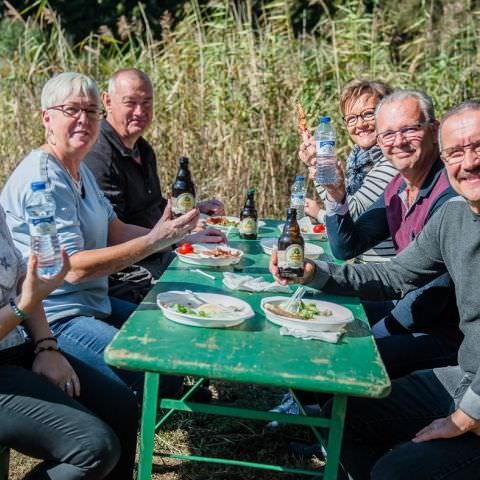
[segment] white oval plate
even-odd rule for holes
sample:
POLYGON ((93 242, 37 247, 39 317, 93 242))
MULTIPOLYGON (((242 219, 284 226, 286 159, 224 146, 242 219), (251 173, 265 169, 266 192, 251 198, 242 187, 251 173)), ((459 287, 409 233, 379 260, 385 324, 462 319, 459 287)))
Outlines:
POLYGON ((319 319, 305 320, 295 319, 278 315, 264 308, 264 303, 280 303, 288 301, 288 297, 275 296, 262 299, 261 303, 261 307, 267 319, 277 325, 295 329, 311 331, 338 331, 345 325, 353 321, 354 317, 351 311, 345 307, 331 302, 316 300, 302 300, 307 304, 314 304, 320 310, 328 309, 332 311, 333 316, 319 316, 319 319))
POLYGON ((229 247, 223 244, 215 244, 196 244, 192 245, 194 249, 195 253, 189 254, 182 254, 178 252, 178 247, 175 251, 179 259, 183 262, 194 265, 213 266, 226 266, 239 263, 243 255, 243 251, 229 247), (211 250, 218 247, 233 253, 238 253, 238 256, 220 257, 203 256, 201 252, 205 250, 211 250))
MULTIPOLYGON (((326 231, 323 233, 314 233, 313 230, 313 224, 311 227, 305 226, 300 226, 301 232, 302 237, 306 240, 310 240, 323 241, 327 240, 327 235, 326 231)), ((278 224, 278 228, 282 233, 285 224, 280 224, 279 226, 278 224)))
MULTIPOLYGON (((324 253, 324 249, 320 246, 316 245, 312 243, 306 242, 305 245, 305 257, 313 260, 317 259, 324 253)), ((273 246, 277 244, 278 238, 267 237, 269 238, 263 238, 260 240, 260 244, 263 250, 267 255, 271 255, 272 253, 273 246)))
POLYGON ((232 316, 209 318, 179 313, 170 308, 164 306, 162 303, 177 303, 195 308, 202 303, 198 301, 192 295, 181 291, 167 291, 157 295, 157 304, 166 318, 180 324, 199 327, 218 328, 224 328, 236 326, 255 315, 249 304, 244 301, 237 298, 225 295, 211 293, 195 292, 195 294, 208 303, 219 304, 228 307, 233 307, 241 309, 239 312, 233 312, 232 316))
MULTIPOLYGON (((209 228, 215 228, 219 230, 226 231, 230 229, 233 231, 238 231, 238 226, 240 222, 240 218, 238 217, 230 216, 226 216, 222 217, 232 222, 236 222, 235 226, 228 227, 230 226, 221 225, 210 223, 207 221, 211 218, 216 218, 221 216, 212 216, 214 217, 209 217, 205 218, 205 226, 209 228)), ((260 220, 257 223, 257 227, 260 228, 265 226, 266 224, 264 221, 260 220)))

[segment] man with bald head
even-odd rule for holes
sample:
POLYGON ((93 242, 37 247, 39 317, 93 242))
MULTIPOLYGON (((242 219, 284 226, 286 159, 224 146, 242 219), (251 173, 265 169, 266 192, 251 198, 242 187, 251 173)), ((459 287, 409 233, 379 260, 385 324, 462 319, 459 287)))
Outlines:
MULTIPOLYGON (((152 123, 154 104, 154 96, 151 81, 145 73, 135 68, 126 68, 114 73, 108 83, 108 90, 102 93, 102 99, 107 117, 102 121, 100 134, 96 143, 87 156, 85 161, 96 177, 98 184, 110 201, 119 218, 125 222, 149 228, 153 226, 161 216, 167 202, 162 193, 157 168, 157 159, 152 146, 142 136, 152 123)), ((172 252, 163 252, 140 263, 152 273, 154 277, 159 277, 173 257, 172 252)), ((225 240, 220 232, 214 230, 196 234, 184 240, 194 242, 219 243, 225 240)), ((203 213, 223 214, 223 205, 218 200, 211 200, 197 205, 203 213)))

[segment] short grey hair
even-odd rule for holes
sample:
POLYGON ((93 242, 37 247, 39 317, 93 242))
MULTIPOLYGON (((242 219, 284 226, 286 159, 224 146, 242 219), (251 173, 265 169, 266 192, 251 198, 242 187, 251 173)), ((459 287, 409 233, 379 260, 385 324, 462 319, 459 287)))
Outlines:
POLYGON ((386 104, 402 101, 411 98, 416 100, 424 116, 426 122, 432 123, 436 121, 433 101, 431 97, 424 92, 420 90, 407 89, 403 90, 399 89, 381 99, 376 108, 375 113, 375 118, 377 118, 378 114, 382 107, 386 104))
POLYGON ((87 76, 76 72, 63 72, 53 77, 47 81, 42 90, 41 97, 41 109, 45 110, 59 104, 67 99, 71 96, 75 96, 80 95, 88 97, 100 106, 100 95, 95 81, 87 76))
POLYGON ((458 115, 467 111, 480 111, 480 100, 476 99, 472 99, 465 101, 447 111, 442 118, 440 124, 438 132, 438 141, 440 149, 441 151, 442 147, 441 138, 441 134, 442 128, 445 122, 450 118, 458 115))
POLYGON ((119 76, 124 75, 122 74, 127 74, 141 80, 147 84, 153 89, 152 83, 150 79, 147 74, 140 70, 135 68, 125 68, 119 70, 112 74, 108 82, 107 90, 109 95, 114 95, 116 90, 116 82, 119 76))

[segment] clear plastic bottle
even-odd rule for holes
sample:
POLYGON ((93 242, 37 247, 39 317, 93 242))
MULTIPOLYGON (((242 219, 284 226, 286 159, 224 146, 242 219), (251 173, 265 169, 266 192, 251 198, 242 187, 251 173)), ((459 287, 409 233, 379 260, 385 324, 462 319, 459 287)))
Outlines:
POLYGON ((56 275, 62 268, 62 261, 56 227, 55 218, 55 211, 56 205, 51 195, 48 191, 46 181, 31 182, 31 188, 33 193, 29 203, 26 208, 31 240, 31 252, 38 256, 38 274, 43 277, 48 278, 56 275))
POLYGON ((304 176, 297 175, 291 189, 290 207, 296 209, 297 213, 296 217, 298 221, 305 216, 304 210, 305 202, 305 193, 306 189, 305 184, 305 180, 304 176))
POLYGON ((316 182, 322 185, 334 184, 336 180, 336 135, 335 128, 331 122, 330 117, 322 116, 315 132, 316 154, 316 173, 315 178, 316 182))

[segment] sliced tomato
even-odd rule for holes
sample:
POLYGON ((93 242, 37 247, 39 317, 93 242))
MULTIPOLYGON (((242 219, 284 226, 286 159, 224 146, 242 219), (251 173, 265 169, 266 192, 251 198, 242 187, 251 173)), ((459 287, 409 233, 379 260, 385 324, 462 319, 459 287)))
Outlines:
POLYGON ((326 229, 325 225, 323 224, 318 224, 313 226, 313 232, 317 234, 324 233, 325 233, 326 229))
POLYGON ((183 243, 177 248, 178 253, 185 255, 186 254, 194 253, 194 249, 192 245, 188 243, 183 243))

